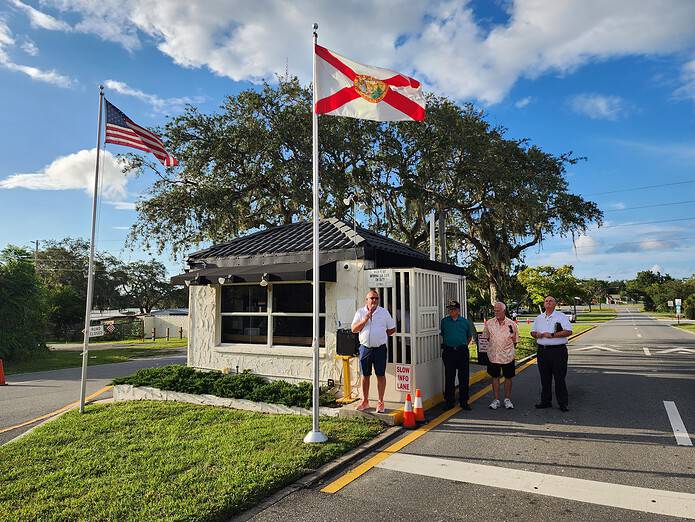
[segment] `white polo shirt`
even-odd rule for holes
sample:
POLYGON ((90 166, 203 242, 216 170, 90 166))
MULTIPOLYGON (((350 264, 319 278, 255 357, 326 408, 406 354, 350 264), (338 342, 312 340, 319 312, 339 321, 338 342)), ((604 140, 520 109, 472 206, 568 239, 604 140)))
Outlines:
MULTIPOLYGON (((396 328, 396 323, 387 310, 380 306, 378 306, 371 318, 359 333, 359 340, 360 344, 371 348, 378 347, 387 343, 388 337, 386 330, 396 328)), ((366 306, 357 310, 352 322, 352 327, 364 319, 368 312, 366 306)))
MULTIPOLYGON (((538 315, 533 324, 532 331, 540 333, 554 333, 556 330, 555 323, 560 323, 562 327, 562 330, 573 331, 572 326, 567 316, 563 313, 555 309, 552 314, 548 315, 545 313, 538 315)), ((536 339, 538 344, 544 346, 554 346, 566 344, 568 340, 567 337, 558 337, 556 338, 540 338, 536 339)))

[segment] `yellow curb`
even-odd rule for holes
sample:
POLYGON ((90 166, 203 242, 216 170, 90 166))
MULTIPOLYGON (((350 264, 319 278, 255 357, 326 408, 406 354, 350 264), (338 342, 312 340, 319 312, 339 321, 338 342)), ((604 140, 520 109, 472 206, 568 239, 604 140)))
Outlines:
MULTIPOLYGON (((16 425, 1 429, 0 434, 8 432, 49 418, 69 410, 79 405, 79 401, 76 401, 50 413, 16 425)), ((86 397, 85 402, 87 402, 113 388, 113 385, 108 385, 86 397)))

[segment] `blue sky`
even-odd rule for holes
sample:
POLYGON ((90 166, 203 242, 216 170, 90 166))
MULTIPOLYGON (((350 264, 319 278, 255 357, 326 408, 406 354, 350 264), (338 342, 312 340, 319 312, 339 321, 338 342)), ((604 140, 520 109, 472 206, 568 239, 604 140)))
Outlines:
MULTIPOLYGON (((391 0, 373 3, 296 0, 291 6, 279 0, 236 1, 142 0, 0 0, 0 112, 4 128, 0 169, 0 247, 10 243, 29 247, 33 240, 88 237, 99 83, 107 84, 107 97, 140 125, 154 126, 179 113, 188 101, 206 112, 215 110, 225 97, 288 70, 308 82, 310 71, 310 23, 319 21, 320 43, 359 62, 396 69, 422 80, 429 90, 478 105, 487 111, 491 121, 508 127, 510 137, 525 137, 554 154, 570 150, 589 159, 569 169, 570 189, 597 202, 605 212, 605 225, 576 240, 552 239, 527 254, 527 265, 573 263, 577 276, 624 279, 651 267, 681 278, 695 273, 695 169, 695 1, 642 1, 638 10, 631 1, 591 2, 549 0, 414 2, 391 0)), ((145 256, 123 248, 124 238, 136 215, 132 205, 153 180, 122 177, 112 156, 129 150, 108 144, 99 216, 98 247, 128 260, 145 256)), ((177 272, 182 261, 163 257, 171 272, 177 272)))

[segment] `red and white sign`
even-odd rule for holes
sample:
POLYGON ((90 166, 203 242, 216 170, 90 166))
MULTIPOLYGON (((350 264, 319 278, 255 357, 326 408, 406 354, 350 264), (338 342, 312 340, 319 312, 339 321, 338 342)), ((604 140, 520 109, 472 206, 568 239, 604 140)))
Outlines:
POLYGON ((413 374, 412 371, 412 365, 395 364, 395 381, 396 391, 401 392, 405 392, 410 393, 411 391, 413 374))
POLYGON ((315 113, 320 114, 333 115, 380 121, 420 121, 425 119, 425 98, 419 81, 392 70, 357 63, 326 48, 315 45, 316 59, 316 101, 315 113))

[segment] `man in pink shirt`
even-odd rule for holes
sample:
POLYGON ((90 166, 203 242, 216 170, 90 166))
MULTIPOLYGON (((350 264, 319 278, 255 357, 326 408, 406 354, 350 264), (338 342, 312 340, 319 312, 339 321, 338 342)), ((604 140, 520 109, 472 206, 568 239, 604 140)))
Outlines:
POLYGON ((515 375, 515 348, 518 341, 518 332, 516 323, 505 316, 506 306, 502 301, 494 304, 494 317, 485 322, 483 334, 489 338, 489 343, 487 352, 489 361, 486 372, 491 376, 494 399, 488 408, 495 410, 501 406, 499 393, 501 373, 505 378, 504 385, 504 408, 509 409, 515 408, 511 401, 512 379, 515 375))

